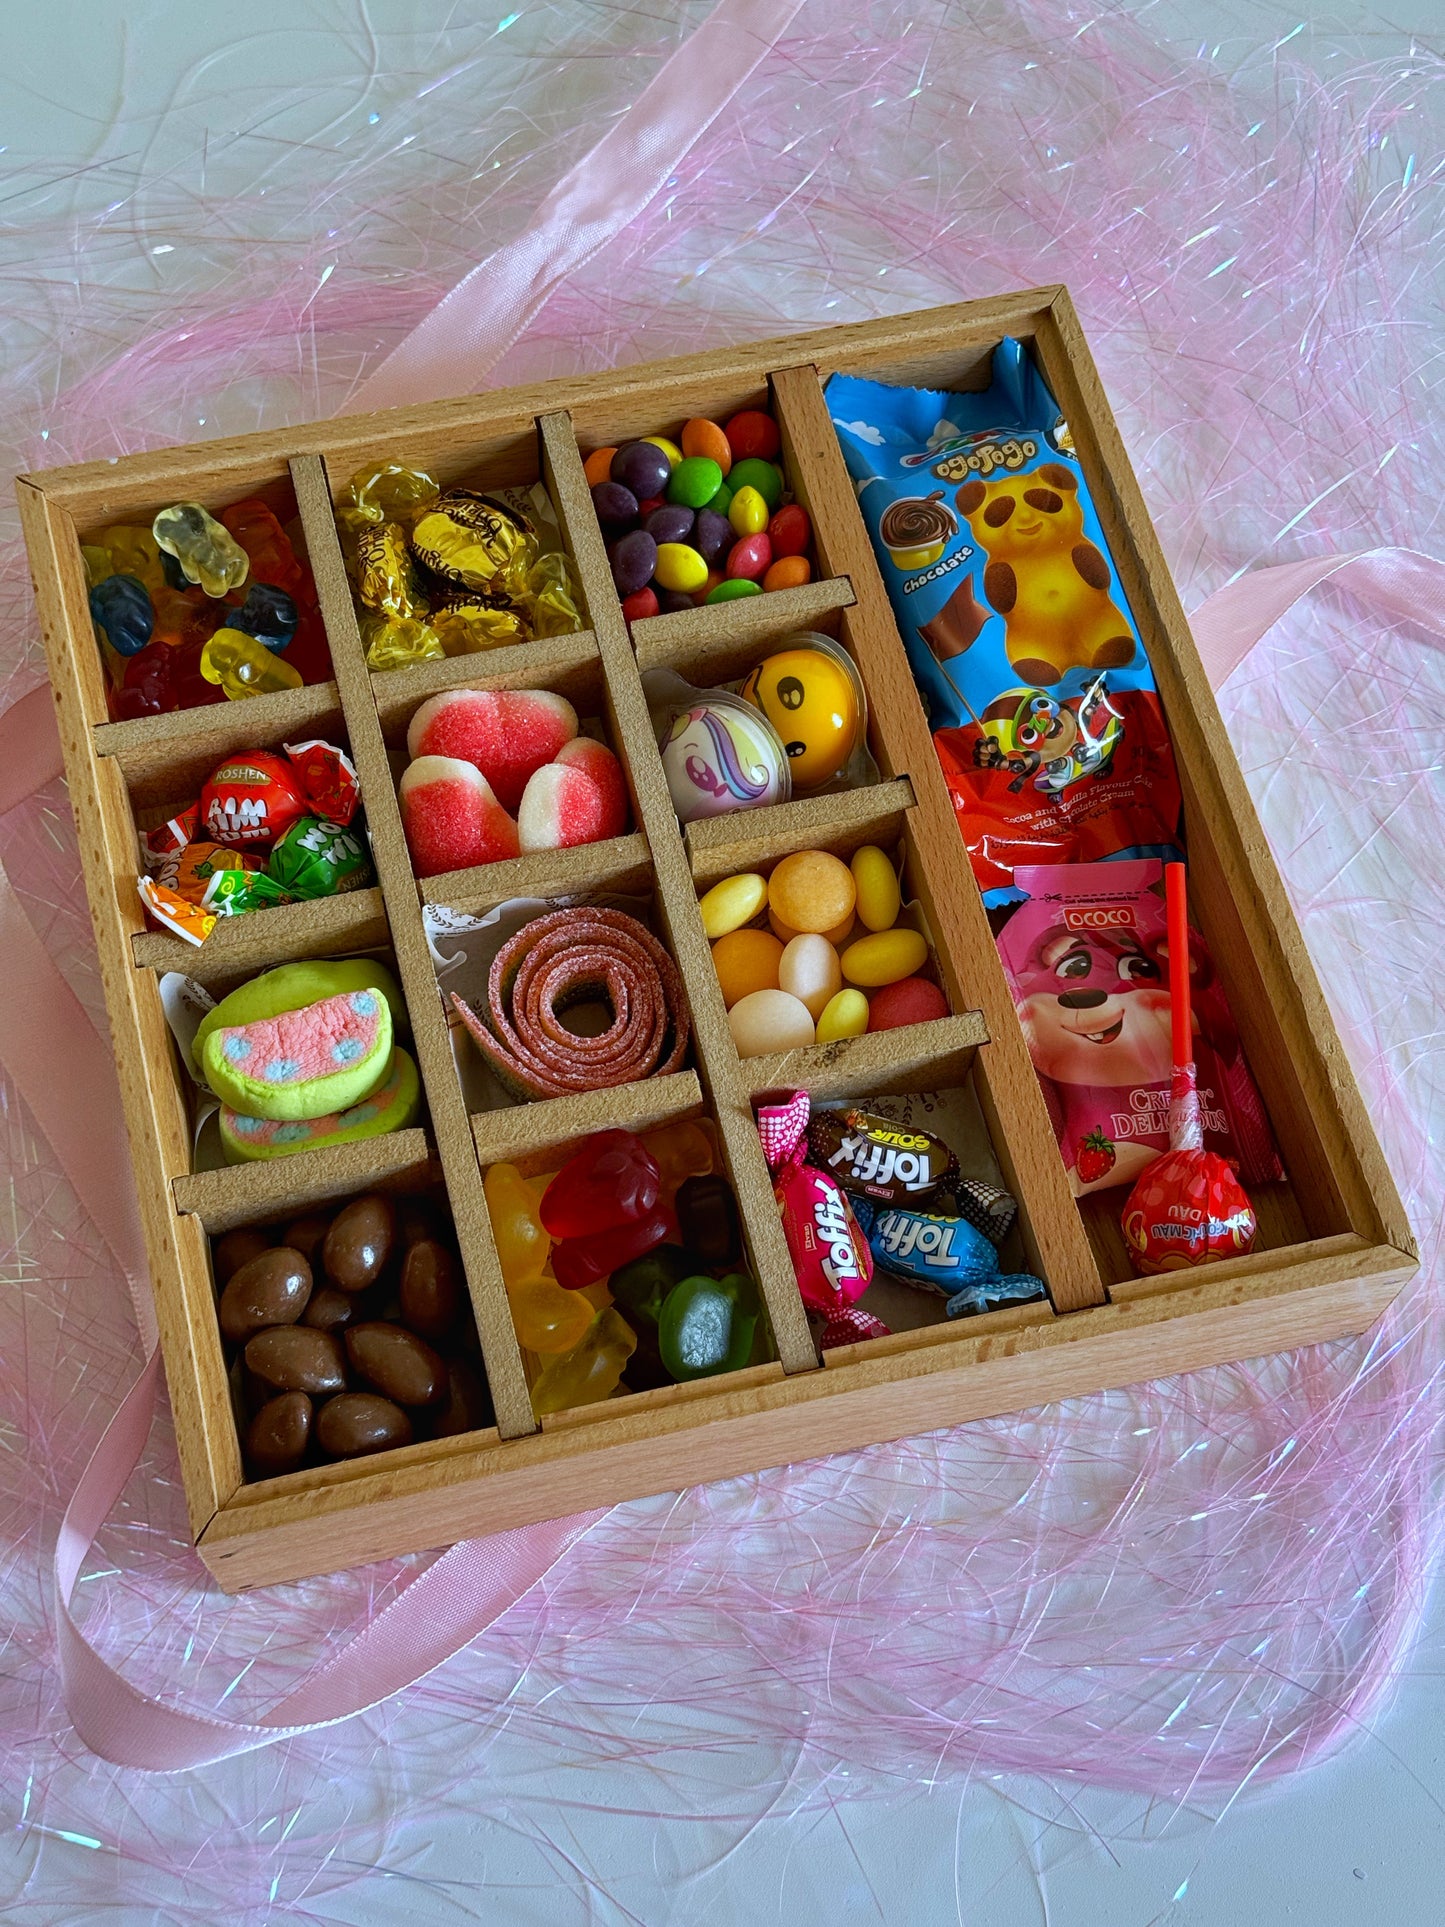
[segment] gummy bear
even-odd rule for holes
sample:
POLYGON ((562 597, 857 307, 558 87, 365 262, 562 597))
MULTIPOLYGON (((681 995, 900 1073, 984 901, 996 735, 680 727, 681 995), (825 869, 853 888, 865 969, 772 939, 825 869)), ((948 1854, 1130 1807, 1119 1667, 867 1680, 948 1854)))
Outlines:
POLYGON ((285 659, 273 655, 256 637, 232 628, 221 628, 205 643, 201 653, 201 672, 209 682, 220 684, 228 698, 233 700, 302 687, 302 677, 285 659))
POLYGON ((597 1402, 611 1396, 637 1343, 635 1333, 614 1307, 598 1313, 580 1343, 567 1353, 547 1360, 532 1389, 533 1410, 539 1416, 597 1402))
POLYGON ((260 498, 248 498, 221 511, 218 519, 248 557, 251 581, 293 593, 303 580, 303 570, 286 535, 273 511, 260 498))
POLYGON ((114 719, 119 721, 170 712, 180 707, 179 696, 175 684, 175 651, 162 642, 152 642, 126 662, 122 685, 113 695, 110 706, 114 719))
POLYGON ((710 1175, 714 1168, 714 1151, 706 1132, 695 1122, 681 1122, 660 1127, 642 1135, 642 1142, 659 1164, 663 1194, 671 1196, 686 1178, 710 1175))
POLYGON ((101 545, 81 544, 81 553, 85 568, 88 588, 92 590, 117 572, 110 551, 101 545))
POLYGON ((150 642, 154 626, 154 615, 150 597, 142 583, 129 574, 115 573, 90 590, 89 605, 92 617, 112 647, 123 657, 135 656, 150 642))
POLYGON ((314 605, 298 602, 298 622, 296 632, 286 651, 288 662, 300 673, 307 685, 331 680, 332 670, 330 651, 323 621, 314 605))
POLYGON ((256 636, 275 654, 285 650, 295 634, 299 618, 297 606, 291 595, 282 588, 256 580, 248 589, 243 604, 229 616, 229 626, 256 636))
POLYGON ((545 1275, 523 1281, 508 1293, 518 1343, 537 1354, 550 1355, 570 1352, 581 1342, 599 1313, 584 1294, 565 1291, 551 1278, 545 1275))
POLYGON ((102 532, 99 541, 110 555, 113 572, 131 575, 141 582, 153 599, 166 587, 166 578, 160 549, 151 530, 143 526, 122 524, 111 527, 102 532))
POLYGON ((440 639, 428 622, 418 618, 378 615, 363 618, 361 630, 368 666, 372 671, 381 673, 427 661, 445 659, 446 651, 440 639))
POLYGON ((510 1292, 523 1283, 543 1276, 552 1240, 538 1218, 536 1195, 514 1165, 504 1162, 490 1166, 484 1177, 484 1190, 505 1285, 510 1292))
POLYGON ((224 623, 227 612, 224 606, 194 588, 180 591, 164 586, 153 599, 154 616, 153 639, 174 646, 207 639, 224 623))
POLYGON ((590 1135, 561 1168, 543 1196, 539 1217, 555 1239, 591 1239, 644 1219, 656 1205, 661 1179, 658 1163, 634 1132, 613 1128, 590 1135))
POLYGON ((250 565, 248 556, 229 531, 198 503, 179 503, 158 512, 151 529, 158 547, 177 559, 188 582, 199 584, 209 595, 219 599, 246 582, 250 565))

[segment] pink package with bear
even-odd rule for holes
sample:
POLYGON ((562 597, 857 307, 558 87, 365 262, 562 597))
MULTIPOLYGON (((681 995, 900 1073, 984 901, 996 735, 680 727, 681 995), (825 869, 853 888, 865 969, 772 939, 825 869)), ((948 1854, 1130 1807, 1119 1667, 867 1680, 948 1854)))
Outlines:
MULTIPOLYGON (((1075 1195, 1132 1182, 1168 1145, 1171 1057, 1166 921, 1161 862, 1150 859, 1021 867, 1013 874, 1027 898, 1010 917, 996 941, 1075 1195)), ((1194 1040, 1205 1147, 1234 1163, 1246 1184, 1277 1180, 1283 1175, 1266 1116, 1209 951, 1198 930, 1190 929, 1194 1040)))

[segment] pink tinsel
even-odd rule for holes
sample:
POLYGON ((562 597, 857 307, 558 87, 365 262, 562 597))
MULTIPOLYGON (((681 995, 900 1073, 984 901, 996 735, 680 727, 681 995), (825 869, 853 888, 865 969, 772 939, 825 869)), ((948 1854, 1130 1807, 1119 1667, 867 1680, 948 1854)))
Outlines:
MULTIPOLYGON (((83 1919, 132 1896, 181 1921, 307 1915, 371 1864, 402 1866, 445 1809, 485 1811, 493 1842, 523 1841, 581 1917, 620 1880, 566 1797, 561 1768, 608 1765, 618 1808, 709 1828, 704 1857, 724 1855, 761 1817, 929 1778, 1023 1771, 1216 1809, 1243 1786, 1325 1756, 1378 1710, 1415 1629, 1438 1533, 1432 1484, 1438 1435, 1442 901, 1418 882, 1438 878, 1445 817, 1435 781, 1445 664, 1405 633, 1373 631, 1326 595, 1261 648, 1225 691, 1225 713, 1427 1254, 1425 1279, 1376 1336, 620 1508, 490 1638, 395 1703, 346 1727, 146 1791, 78 1748, 56 1699, 43 1568, 64 1496, 136 1362, 124 1294, 32 1125, 5 1089, 0 1141, 9 1186, 0 1339, 5 1575, 4 1783, 23 1842, 77 1841, 62 1915, 15 1895, 13 1920, 83 1919)), ((496 373, 502 382, 1050 281, 1071 283, 1187 603, 1256 562, 1390 541, 1441 550, 1439 380, 1412 285, 1415 255, 1439 230, 1440 163, 1410 131, 1439 100, 1440 62, 1418 54, 1323 82, 1266 55, 1237 75, 1164 49, 1116 5, 1080 12, 1061 1, 816 5, 638 224, 554 300, 496 373)), ((264 241, 241 203, 110 161, 115 206, 67 234, 23 208, 0 270, 13 325, 0 421, 17 468, 328 414, 431 301, 525 215, 698 14, 595 5, 572 14, 563 50, 529 14, 506 34, 463 27, 389 70, 385 42, 355 49, 358 72, 391 86, 383 125, 348 119, 333 146, 283 145, 268 176, 264 241), (141 245, 180 255, 169 281, 140 295, 121 284, 141 245)), ((412 1569, 409 1561, 235 1601, 213 1590, 190 1551, 170 1436, 160 1427, 89 1583, 88 1631, 139 1685, 243 1716, 267 1704, 412 1569)), ((4 819, 4 860, 38 931, 103 1026, 69 813, 59 784, 4 819)), ((24 568, 13 539, 3 554, 0 701, 34 685, 40 660, 24 568)))

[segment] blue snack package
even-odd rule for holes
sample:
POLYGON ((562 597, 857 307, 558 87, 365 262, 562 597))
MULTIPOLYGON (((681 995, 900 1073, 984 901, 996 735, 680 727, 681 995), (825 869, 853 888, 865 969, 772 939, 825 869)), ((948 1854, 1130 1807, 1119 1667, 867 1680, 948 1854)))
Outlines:
POLYGON ((954 1316, 952 1300, 959 1293, 973 1294, 963 1310, 985 1309, 984 1298, 997 1298, 999 1303, 1025 1302, 1046 1292, 1041 1280, 1026 1274, 1000 1275, 997 1251, 988 1238, 964 1218, 877 1204, 864 1196, 849 1199, 857 1220, 866 1235, 875 1264, 906 1283, 950 1298, 948 1314, 954 1316))
POLYGON ((990 386, 977 392, 927 391, 834 374, 824 392, 925 707, 961 830, 987 905, 1016 901, 1014 866, 1178 853, 1180 794, 1174 758, 1152 673, 1063 418, 1024 344, 1008 338, 995 351, 990 386))

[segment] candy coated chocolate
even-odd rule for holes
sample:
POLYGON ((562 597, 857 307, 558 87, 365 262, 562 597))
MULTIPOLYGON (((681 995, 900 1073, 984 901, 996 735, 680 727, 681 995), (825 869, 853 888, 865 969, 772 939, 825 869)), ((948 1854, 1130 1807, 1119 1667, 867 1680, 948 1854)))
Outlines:
POLYGON ((592 502, 599 521, 604 525, 630 526, 638 516, 638 500, 631 490, 620 483, 609 480, 592 487, 592 502))
POLYGON ((957 1172, 957 1160, 949 1146, 927 1132, 852 1107, 813 1112, 808 1129, 809 1161, 828 1172, 849 1192, 890 1202, 928 1199, 957 1172))
POLYGON ((317 1441, 323 1453, 332 1458, 348 1458, 367 1455, 410 1443, 413 1435, 411 1422, 406 1413, 390 1399, 373 1393, 348 1393, 329 1399, 319 1412, 316 1425, 317 1441))
POLYGON ((301 1391, 320 1396, 341 1391, 346 1383, 345 1363, 340 1343, 332 1335, 300 1325, 286 1325, 263 1330, 249 1339, 243 1352, 246 1368, 260 1384, 278 1391, 301 1391))
POLYGON ((650 441, 635 441, 621 446, 613 457, 610 470, 610 479, 628 488, 639 502, 664 496, 672 470, 667 454, 650 441))
POLYGON ((268 1400, 254 1416, 246 1432, 244 1448, 246 1458, 259 1477, 278 1476, 297 1469, 305 1457, 313 1422, 312 1399, 304 1391, 290 1391, 268 1400))
POLYGON ((644 528, 659 546, 666 544, 683 544, 691 541, 696 515, 693 509, 681 503, 668 503, 650 512, 644 523, 644 528))
POLYGON ((395 1210, 389 1198, 377 1193, 354 1200, 339 1212, 324 1240, 323 1261, 328 1281, 346 1292, 362 1291, 377 1279, 388 1259, 395 1239, 395 1210))
POLYGON ((312 1272, 301 1252, 282 1246, 260 1251, 231 1276, 220 1299, 219 1318, 223 1336, 232 1343, 243 1344, 253 1335, 269 1327, 293 1324, 301 1317, 312 1291, 312 1272))
POLYGON ((448 1386, 445 1363, 427 1342, 400 1325, 384 1321, 371 1321, 350 1327, 345 1334, 346 1356, 354 1372, 376 1390, 402 1406, 417 1407, 429 1405, 441 1398, 448 1386))

